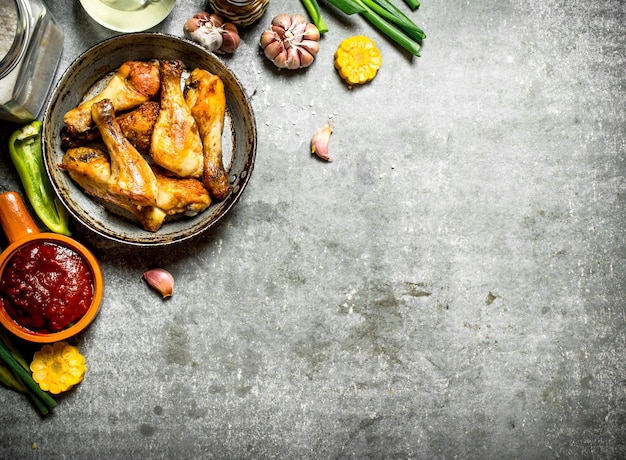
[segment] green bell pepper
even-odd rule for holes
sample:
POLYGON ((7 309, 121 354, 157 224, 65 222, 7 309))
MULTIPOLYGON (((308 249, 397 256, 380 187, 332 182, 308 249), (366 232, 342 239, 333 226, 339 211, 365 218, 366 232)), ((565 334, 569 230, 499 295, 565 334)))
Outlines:
POLYGON ((12 161, 21 179, 26 194, 37 215, 47 228, 53 232, 70 236, 69 223, 69 217, 66 210, 56 196, 53 190, 45 171, 42 154, 41 140, 42 124, 38 119, 15 131, 9 139, 9 150, 12 161))

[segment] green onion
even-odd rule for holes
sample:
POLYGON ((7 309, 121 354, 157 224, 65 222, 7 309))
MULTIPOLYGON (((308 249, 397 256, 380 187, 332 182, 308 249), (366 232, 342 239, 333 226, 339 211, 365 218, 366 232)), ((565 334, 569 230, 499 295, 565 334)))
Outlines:
POLYGON ((300 0, 305 7, 313 23, 321 34, 328 32, 328 28, 321 14, 320 8, 317 0, 300 0))
POLYGON ((386 20, 380 15, 384 14, 389 17, 393 16, 395 20, 395 24, 401 23, 408 26, 410 33, 420 37, 419 31, 423 35, 420 29, 409 21, 406 21, 407 18, 402 15, 394 14, 394 11, 378 5, 377 10, 381 13, 377 13, 372 7, 365 3, 368 0, 327 0, 333 5, 348 15, 359 13, 363 15, 368 21, 391 39, 415 56, 419 56, 421 47, 419 42, 415 39, 407 32, 388 20, 386 20), (380 12, 384 10, 384 13, 380 12))
POLYGON ((22 354, 15 346, 6 333, 4 329, 0 328, 0 341, 4 344, 11 354, 16 361, 28 372, 30 372, 29 366, 22 354))
POLYGON ((409 36, 416 41, 421 42, 426 36, 422 29, 417 26, 414 22, 399 9, 389 0, 362 0, 363 2, 378 14, 398 26, 409 36))
POLYGON ((365 7, 357 0, 328 0, 331 4, 342 11, 345 15, 351 15, 359 13, 363 13, 365 11, 365 7))
POLYGON ((33 379, 29 371, 28 371, 15 359, 10 350, 5 344, 4 340, 0 340, 0 358, 6 365, 8 369, 12 372, 15 377, 19 378, 27 389, 30 397, 42 415, 48 414, 50 409, 56 407, 57 403, 47 392, 43 391, 33 379))
POLYGON ((413 10, 415 10, 419 8, 420 6, 420 2, 417 0, 405 0, 405 3, 413 10))
POLYGON ((421 47, 419 43, 413 40, 404 33, 402 31, 380 17, 372 10, 368 9, 366 12, 362 13, 364 17, 382 32, 398 44, 415 56, 420 56, 420 51, 421 47))
POLYGON ((0 381, 6 386, 18 392, 23 393, 27 393, 27 390, 19 378, 15 377, 13 373, 6 367, 0 363, 0 381))

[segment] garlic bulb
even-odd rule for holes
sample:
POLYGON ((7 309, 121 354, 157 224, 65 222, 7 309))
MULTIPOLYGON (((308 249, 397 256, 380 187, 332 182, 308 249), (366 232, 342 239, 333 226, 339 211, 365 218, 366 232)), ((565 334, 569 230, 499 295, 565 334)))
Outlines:
POLYGON ((169 297, 173 295, 174 283, 174 279, 171 273, 164 269, 160 268, 155 268, 144 272, 143 277, 146 281, 148 285, 156 290, 161 294, 163 298, 169 297))
POLYGON ((329 122, 324 127, 320 128, 313 134, 311 142, 311 153, 316 155, 320 158, 327 161, 331 161, 329 154, 328 148, 330 137, 333 131, 332 127, 329 122))
POLYGON ((236 50, 240 43, 240 37, 235 25, 225 21, 220 15, 212 13, 200 12, 193 17, 186 21, 183 28, 185 35, 192 40, 198 43, 210 51, 222 54, 225 53, 232 53, 236 50))
POLYGON ((262 33, 260 39, 260 45, 263 49, 265 56, 269 59, 279 68, 296 69, 310 66, 319 50, 320 33, 315 25, 307 22, 306 18, 298 13, 291 16, 287 14, 280 14, 272 20, 271 27, 262 33))

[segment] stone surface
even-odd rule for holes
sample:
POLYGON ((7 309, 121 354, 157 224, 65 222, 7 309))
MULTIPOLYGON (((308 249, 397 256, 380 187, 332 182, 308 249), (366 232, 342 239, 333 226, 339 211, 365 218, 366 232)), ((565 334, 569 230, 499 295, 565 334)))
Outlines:
MULTIPOLYGON (((258 51, 258 36, 277 13, 306 13, 298 0, 273 0, 262 21, 242 31, 242 47, 232 56, 222 57, 242 81, 252 100, 258 127, 258 152, 253 176, 240 202, 219 225, 195 240, 158 250, 139 250, 104 241, 77 227, 74 235, 92 248, 102 263, 107 282, 104 304, 93 326, 73 341, 87 357, 88 371, 82 384, 61 398, 54 414, 42 421, 24 397, 7 390, 0 391, 0 458, 570 458, 624 458, 626 454, 626 317, 624 303, 626 283, 625 223, 626 163, 626 5, 619 0, 561 2, 554 0, 425 1, 411 16, 428 33, 420 59, 412 59, 358 17, 347 18, 321 4, 329 27, 316 62, 304 72, 277 71, 258 51), (375 38, 383 55, 383 67, 370 85, 348 89, 333 69, 333 51, 342 39, 357 32, 375 38), (176 294, 165 302, 141 281, 144 269, 166 267, 176 278, 176 294), (320 162, 308 153, 311 134, 331 119, 331 163, 320 162)), ((67 32, 60 72, 86 48, 114 34, 89 20, 78 2, 47 1, 67 32)), ((169 18, 154 30, 181 35, 184 20, 206 7, 203 1, 180 1, 169 18)), ((20 189, 4 146, 0 158, 0 178, 5 189, 20 189)))

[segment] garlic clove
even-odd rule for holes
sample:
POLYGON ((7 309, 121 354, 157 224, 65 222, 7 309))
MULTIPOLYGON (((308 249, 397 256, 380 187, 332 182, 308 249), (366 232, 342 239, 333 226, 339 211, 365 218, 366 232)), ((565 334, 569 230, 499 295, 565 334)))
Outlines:
POLYGON ((285 68, 288 68, 287 55, 287 51, 283 49, 271 60, 279 69, 285 68))
POLYGON ((202 22, 202 23, 206 23, 211 21, 211 14, 207 12, 200 12, 193 16, 196 18, 202 22))
POLYGON ((209 14, 209 20, 213 26, 217 28, 221 28, 224 24, 224 18, 221 16, 217 14, 209 14))
POLYGON ((174 283, 174 279, 171 273, 164 269, 160 268, 155 268, 145 271, 143 277, 148 285, 160 293, 164 299, 173 295, 174 283))
POLYGON ((327 161, 331 161, 329 154, 328 148, 331 135, 333 131, 332 127, 328 122, 325 126, 317 130, 314 134, 311 141, 311 153, 316 155, 320 158, 327 161))
POLYGON ((282 42, 274 41, 265 47, 264 53, 269 59, 273 61, 282 53, 286 53, 283 46, 282 42))
POLYGON ((308 23, 304 32, 303 39, 306 40, 310 40, 319 41, 320 39, 320 33, 317 27, 312 23, 308 23))
POLYGON ((185 34, 189 34, 196 31, 198 29, 203 25, 202 21, 197 17, 195 16, 186 21, 183 27, 183 30, 185 34))
POLYGON ((240 43, 240 37, 237 32, 233 32, 224 28, 224 32, 222 34, 222 38, 223 40, 222 45, 219 50, 223 53, 233 53, 238 47, 240 43))
POLYGON ((310 52, 305 49, 306 48, 302 48, 299 50, 300 66, 303 67, 307 67, 311 65, 314 59, 314 55, 310 52))
POLYGON ((311 40, 303 40, 299 45, 301 49, 308 51, 312 56, 313 57, 315 57, 319 51, 320 47, 319 42, 311 40))
POLYGON ((301 23, 297 23, 291 28, 291 32, 293 36, 293 42, 297 43, 301 41, 302 41, 305 32, 306 26, 306 24, 301 23))
POLYGON ((274 17, 272 21, 272 26, 283 30, 283 31, 288 30, 291 25, 292 21, 292 17, 285 13, 283 13, 274 17))
POLYGON ((287 54, 286 65, 288 69, 292 70, 297 69, 301 67, 300 57, 297 47, 292 46, 287 49, 287 54))
POLYGON ((293 14, 291 17, 291 26, 292 28, 296 27, 300 28, 301 25, 303 30, 306 26, 307 20, 303 15, 299 14, 293 14))
POLYGON ((268 46, 279 41, 279 39, 275 33, 276 32, 274 32, 270 30, 266 30, 261 34, 259 42, 261 47, 264 49, 268 46))

